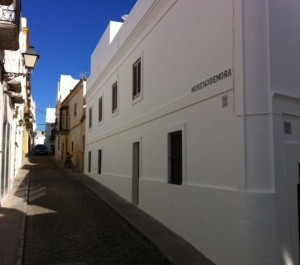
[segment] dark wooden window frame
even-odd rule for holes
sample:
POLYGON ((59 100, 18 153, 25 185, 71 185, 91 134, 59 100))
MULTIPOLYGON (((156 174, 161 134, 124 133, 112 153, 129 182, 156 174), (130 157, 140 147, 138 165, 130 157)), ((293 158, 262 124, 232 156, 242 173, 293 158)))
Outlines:
POLYGON ((169 181, 167 181, 171 184, 181 185, 182 184, 183 174, 183 148, 182 135, 182 131, 180 130, 178 131, 171 132, 168 134, 169 146, 169 181))
POLYGON ((132 93, 132 98, 133 100, 140 96, 141 95, 142 77, 142 65, 142 61, 140 57, 133 65, 133 71, 132 75, 133 81, 132 86, 133 84, 132 93))
POLYGON ((75 102, 74 107, 74 116, 77 116, 77 104, 75 102))
POLYGON ((88 154, 88 172, 91 172, 91 157, 92 159, 91 151, 89 151, 88 154))
POLYGON ((90 107, 89 110, 89 128, 92 128, 92 107, 90 107))
POLYGON ((102 151, 100 148, 98 151, 98 174, 102 174, 102 151))
POLYGON ((118 82, 115 82, 112 86, 112 113, 115 113, 118 109, 118 82))
POLYGON ((103 99, 101 96, 98 101, 98 121, 99 123, 102 122, 103 118, 103 99))

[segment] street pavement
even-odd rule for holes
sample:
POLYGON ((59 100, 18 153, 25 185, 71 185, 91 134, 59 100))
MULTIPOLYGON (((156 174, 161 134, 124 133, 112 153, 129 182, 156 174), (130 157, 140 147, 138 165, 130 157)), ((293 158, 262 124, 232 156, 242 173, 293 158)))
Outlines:
POLYGON ((52 157, 32 156, 26 163, 20 171, 16 179, 11 192, 1 210, 4 217, 0 219, 0 265, 103 265, 165 264, 184 265, 214 265, 210 261, 187 242, 141 210, 87 176, 73 169, 64 169, 62 164, 58 162, 52 157), (6 239, 1 235, 7 235, 6 239))
POLYGON ((31 157, 34 164, 31 168, 30 179, 29 200, 27 208, 27 216, 23 265, 46 264, 86 264, 105 265, 110 264, 117 265, 126 264, 130 265, 135 264, 171 264, 152 243, 125 221, 106 204, 78 180, 67 174, 51 159, 44 157, 31 157))
POLYGON ((22 265, 23 248, 25 225, 25 221, 28 191, 29 169, 28 163, 19 170, 15 178, 12 186, 8 195, 4 200, 3 204, 0 207, 0 265, 22 265))

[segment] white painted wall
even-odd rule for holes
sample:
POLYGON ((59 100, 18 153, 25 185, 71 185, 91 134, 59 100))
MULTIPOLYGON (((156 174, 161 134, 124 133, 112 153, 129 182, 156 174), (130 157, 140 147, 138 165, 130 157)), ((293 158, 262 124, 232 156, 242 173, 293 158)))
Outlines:
POLYGON ((57 101, 62 102, 67 96, 70 92, 70 90, 72 90, 79 81, 79 80, 71 78, 73 77, 69 75, 61 75, 60 77, 60 81, 58 82, 58 86, 57 101))
POLYGON ((55 113, 56 109, 54 108, 49 108, 51 107, 47 108, 46 109, 46 123, 55 123, 55 117, 56 119, 55 113))
MULTIPOLYGON (((128 18, 119 30, 106 53, 105 59, 100 56, 101 40, 92 56, 92 63, 95 69, 87 84, 87 112, 85 173, 131 201, 132 185, 132 145, 138 138, 141 148, 139 207, 186 239, 218 265, 233 265, 297 264, 293 243, 296 239, 290 234, 297 234, 296 228, 290 229, 288 224, 297 222, 289 215, 294 215, 293 209, 289 209, 288 185, 285 181, 287 174, 287 155, 284 148, 283 114, 300 116, 296 110, 300 100, 278 97, 273 100, 273 91, 299 97, 295 84, 299 84, 298 75, 293 73, 298 61, 283 61, 284 67, 280 65, 279 51, 289 43, 286 38, 281 41, 279 37, 282 28, 287 29, 292 22, 299 25, 296 16, 297 12, 289 9, 298 8, 299 4, 292 0, 289 8, 279 1, 241 0, 210 1, 182 0, 146 1, 140 0, 135 5, 128 18), (183 130, 184 168, 182 186, 168 184, 168 133, 178 129, 183 130), (138 101, 132 101, 132 65, 140 56, 142 60, 142 94, 138 101), (192 87, 228 69, 232 70, 232 75, 207 87, 192 92, 192 87), (112 85, 118 81, 118 114, 112 114, 112 85), (103 121, 98 123, 98 99, 103 96, 103 121), (102 174, 97 174, 98 149, 102 149, 102 174), (92 153, 92 172, 87 172, 88 167, 87 158, 88 152, 92 153), (92 129, 88 127, 88 114, 91 107, 93 111, 92 129), (283 28, 278 27, 276 16, 282 7, 284 11, 279 17, 283 28), (222 107, 223 96, 228 96, 228 106, 222 107), (288 77, 287 87, 283 87, 283 80, 288 77), (284 72, 281 78, 278 73, 279 69, 284 72)), ((293 141, 299 142, 298 117, 294 125, 293 141)), ((285 34, 300 45, 299 37, 290 32, 285 34)), ((292 52, 287 51, 287 56, 292 57, 292 52)))
MULTIPOLYGON (((0 87, 1 87, 0 106, 0 135, 1 139, 0 152, 0 185, 1 189, 0 194, 0 205, 2 200, 4 200, 18 171, 18 169, 22 166, 23 158, 23 127, 19 125, 19 120, 23 120, 24 108, 24 104, 12 104, 9 94, 2 93, 7 89, 9 79, 1 80, 0 87), (4 128, 4 123, 6 124, 6 128, 4 128)), ((2 67, 4 67, 6 72, 22 73, 26 73, 25 67, 22 63, 22 53, 28 37, 23 34, 22 30, 19 35, 20 50, 14 51, 1 51, 0 59, 4 64, 1 68, 1 76, 3 71, 2 67)), ((20 95, 25 99, 26 93, 26 85, 24 77, 21 76, 14 79, 21 83, 21 91, 20 95)), ((22 17, 20 28, 22 29, 27 26, 27 20, 22 17)))
POLYGON ((110 21, 108 26, 106 30, 102 36, 100 40, 91 57, 91 72, 93 73, 98 69, 97 66, 101 63, 103 59, 106 55, 106 53, 110 48, 112 46, 110 46, 112 42, 119 30, 123 24, 124 23, 114 21, 110 21))
POLYGON ((299 51, 300 35, 298 34, 300 5, 299 1, 293 0, 282 1, 278 0, 274 0, 269 3, 270 38, 273 42, 270 42, 270 57, 271 63, 270 68, 271 72, 270 79, 273 92, 274 91, 298 97, 300 96, 299 84, 300 82, 299 70, 300 55, 299 51))
POLYGON ((54 128, 55 121, 56 117, 56 108, 46 108, 46 120, 45 137, 45 144, 48 148, 49 152, 51 151, 51 145, 54 145, 54 140, 51 140, 52 131, 54 128))

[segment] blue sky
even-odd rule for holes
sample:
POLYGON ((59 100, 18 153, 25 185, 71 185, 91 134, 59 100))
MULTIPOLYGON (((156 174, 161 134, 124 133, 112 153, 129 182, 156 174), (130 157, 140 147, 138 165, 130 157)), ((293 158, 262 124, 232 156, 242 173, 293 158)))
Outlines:
POLYGON ((107 26, 110 20, 121 21, 122 15, 128 14, 136 2, 136 0, 89 0, 85 1, 75 0, 22 0, 22 16, 27 18, 30 31, 30 43, 40 55, 40 59, 35 70, 32 74, 32 94, 37 106, 37 121, 39 130, 44 130, 45 118, 45 112, 47 107, 55 107, 56 102, 57 84, 61 74, 71 75, 74 79, 79 79, 81 73, 90 72, 90 59, 91 55, 107 26))

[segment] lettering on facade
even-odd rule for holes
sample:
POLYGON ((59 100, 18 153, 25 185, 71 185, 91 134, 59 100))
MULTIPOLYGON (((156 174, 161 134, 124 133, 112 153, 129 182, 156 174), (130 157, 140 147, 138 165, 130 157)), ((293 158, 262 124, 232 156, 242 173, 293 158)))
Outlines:
POLYGON ((230 67, 229 69, 222 72, 213 76, 213 77, 207 79, 192 87, 191 90, 192 93, 204 88, 211 85, 228 77, 232 75, 232 70, 230 67))

